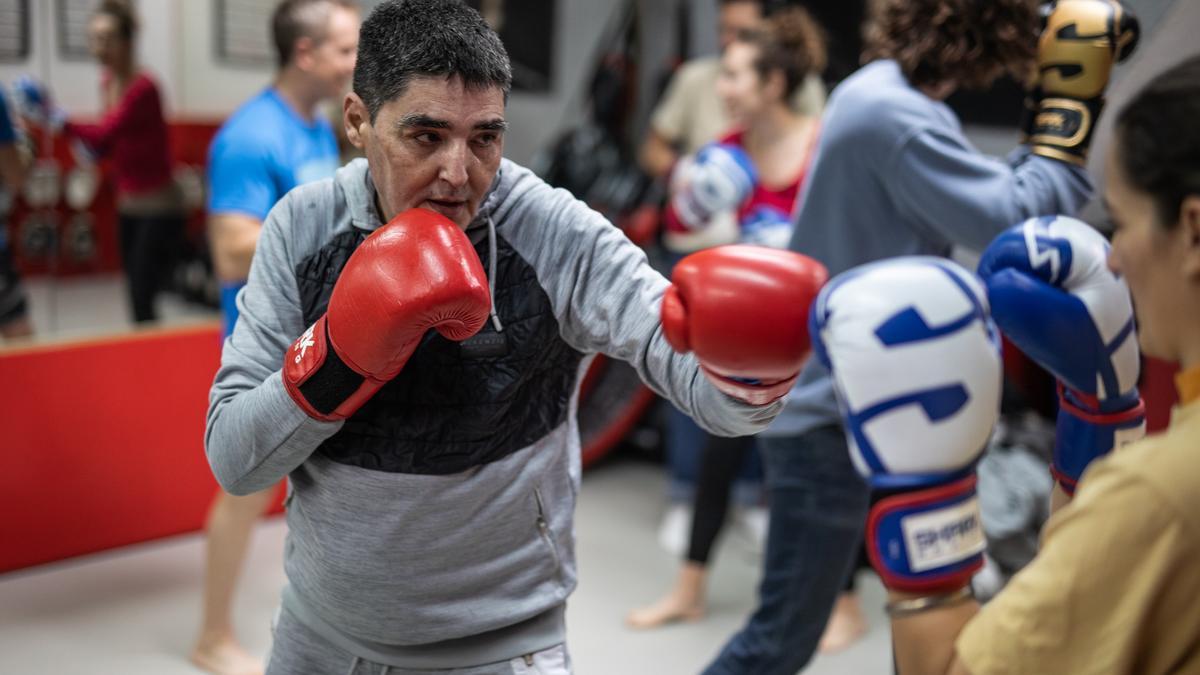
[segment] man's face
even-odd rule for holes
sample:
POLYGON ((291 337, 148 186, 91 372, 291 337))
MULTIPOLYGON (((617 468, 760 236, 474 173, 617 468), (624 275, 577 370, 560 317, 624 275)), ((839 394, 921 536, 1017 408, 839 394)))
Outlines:
POLYGON ((761 2, 750 0, 736 0, 721 5, 719 11, 718 35, 720 47, 722 51, 732 44, 740 32, 755 30, 761 27, 763 20, 762 7, 761 2))
POLYGON ((499 168, 505 127, 503 91, 498 87, 466 88, 460 78, 429 77, 419 76, 410 81, 402 95, 384 104, 371 124, 365 106, 355 93, 347 96, 344 112, 348 139, 365 152, 377 192, 382 219, 386 222, 402 211, 419 207, 441 213, 465 230, 474 217, 499 168))
POLYGON ((333 6, 330 10, 325 36, 320 40, 312 43, 308 48, 308 58, 304 61, 310 74, 320 85, 326 97, 335 98, 342 96, 348 89, 353 73, 356 60, 360 22, 360 17, 357 11, 339 6, 333 6))

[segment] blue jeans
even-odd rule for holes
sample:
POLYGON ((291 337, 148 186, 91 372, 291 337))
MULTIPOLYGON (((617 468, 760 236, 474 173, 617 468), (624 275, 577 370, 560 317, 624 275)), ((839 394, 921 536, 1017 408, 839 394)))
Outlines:
MULTIPOLYGON (((668 489, 668 498, 672 503, 692 505, 703 453, 709 437, 708 433, 701 429, 694 420, 665 401, 667 407, 665 443, 669 476, 668 489)), ((763 467, 757 452, 751 454, 740 467, 732 493, 732 502, 741 506, 759 506, 762 502, 762 487, 763 467)))
POLYGON ((858 555, 869 505, 869 489, 852 464, 841 427, 827 425, 797 437, 758 437, 764 458, 770 517, 764 572, 759 591, 759 605, 745 626, 729 640, 714 662, 703 672, 707 675, 790 675, 797 672, 811 660, 837 597, 858 555))

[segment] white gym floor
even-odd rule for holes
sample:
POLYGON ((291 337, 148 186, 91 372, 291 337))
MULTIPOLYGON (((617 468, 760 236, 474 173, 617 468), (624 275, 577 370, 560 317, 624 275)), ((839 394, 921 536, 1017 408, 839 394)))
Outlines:
MULTIPOLYGON (((707 619, 643 633, 624 627, 623 616, 631 608, 655 599, 673 579, 678 565, 655 541, 662 510, 665 479, 661 467, 634 457, 617 457, 585 473, 577 518, 580 585, 568 604, 568 647, 580 675, 685 675, 699 672, 752 611, 760 562, 746 541, 733 532, 717 544, 707 619)), ((199 673, 185 660, 199 617, 203 551, 202 536, 193 534, 115 550, 0 576, 0 674, 37 674, 181 675, 199 673)), ((237 601, 235 625, 250 652, 265 656, 270 647, 269 626, 284 579, 281 563, 285 527, 281 517, 265 521, 257 530, 237 601)), ((870 633, 861 641, 841 654, 817 657, 806 672, 821 675, 890 673, 890 640, 882 612, 883 592, 873 574, 860 574, 860 596, 870 622, 870 633)))

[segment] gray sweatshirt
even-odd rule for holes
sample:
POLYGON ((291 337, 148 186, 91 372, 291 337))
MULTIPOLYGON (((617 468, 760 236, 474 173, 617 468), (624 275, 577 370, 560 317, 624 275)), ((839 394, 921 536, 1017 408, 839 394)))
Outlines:
MULTIPOLYGON (((955 244, 980 252, 1000 231, 1036 215, 1075 213, 1090 197, 1092 186, 1083 168, 1032 154, 1022 145, 1005 160, 983 155, 972 147, 951 108, 912 87, 894 60, 879 60, 865 66, 835 88, 824 113, 817 152, 799 203, 790 248, 821 261, 832 276, 859 265, 885 258, 908 255, 948 255, 955 244)), ((809 359, 781 414, 764 435, 797 436, 817 427, 841 423, 829 372, 815 359, 809 359)))
POLYGON ((745 435, 763 430, 781 406, 752 407, 721 394, 701 375, 694 357, 675 355, 663 338, 658 314, 667 281, 648 266, 644 253, 601 216, 563 190, 553 189, 526 169, 506 160, 468 233, 495 284, 497 315, 484 331, 518 355, 525 341, 538 340, 537 353, 523 361, 501 356, 457 357, 459 347, 430 332, 399 377, 347 422, 320 422, 302 412, 283 389, 280 370, 286 348, 324 308, 313 287, 330 288, 341 268, 332 263, 380 225, 366 160, 355 160, 330 179, 296 188, 275 205, 264 224, 247 285, 237 298, 240 320, 224 347, 221 366, 211 391, 206 433, 206 454, 219 483, 234 495, 263 490, 288 475, 285 606, 312 629, 358 656, 402 667, 450 668, 500 661, 563 642, 562 606, 576 584, 573 517, 580 478, 580 448, 576 411, 579 379, 594 352, 630 362, 647 385, 718 435, 745 435), (561 395, 546 395, 542 382, 564 381, 561 395))

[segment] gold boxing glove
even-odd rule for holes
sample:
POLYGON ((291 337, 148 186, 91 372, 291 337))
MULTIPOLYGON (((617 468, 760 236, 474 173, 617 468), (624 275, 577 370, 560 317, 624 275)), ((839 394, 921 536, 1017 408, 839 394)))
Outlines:
POLYGON ((1113 63, 1126 59, 1134 50, 1140 33, 1137 18, 1118 0, 1059 0, 1048 17, 1038 45, 1039 86, 1042 97, 1031 130, 1030 142, 1036 154, 1081 165, 1085 163, 1094 125, 1102 107, 1113 63))

